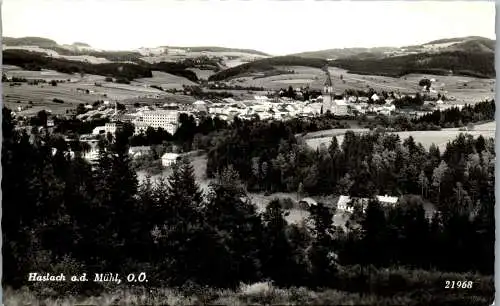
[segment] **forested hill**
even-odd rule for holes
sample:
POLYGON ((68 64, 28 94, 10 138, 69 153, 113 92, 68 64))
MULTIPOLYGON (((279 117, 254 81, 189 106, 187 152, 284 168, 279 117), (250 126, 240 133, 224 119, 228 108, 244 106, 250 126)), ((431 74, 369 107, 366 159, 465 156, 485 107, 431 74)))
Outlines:
POLYGON ((163 63, 149 64, 140 60, 136 63, 113 63, 93 64, 85 62, 79 62, 61 58, 54 58, 41 53, 27 51, 25 50, 3 50, 3 64, 17 66, 29 70, 35 70, 48 69, 55 70, 62 73, 82 73, 116 77, 117 78, 124 78, 131 80, 138 78, 152 77, 152 70, 165 72, 186 78, 194 82, 198 81, 196 74, 188 69, 187 71, 188 66, 182 63, 163 63))
POLYGON ((495 78, 494 53, 488 52, 477 52, 449 51, 451 52, 413 54, 402 56, 382 58, 383 59, 368 59, 350 58, 338 59, 330 62, 330 66, 336 66, 347 70, 351 73, 375 75, 381 75, 398 77, 410 73, 426 73, 442 75, 464 75, 485 78, 495 78))
POLYGON ((272 70, 274 66, 301 66, 321 68, 327 63, 332 67, 338 67, 346 70, 350 73, 369 75, 378 75, 394 77, 400 77, 407 74, 414 73, 420 73, 440 75, 457 75, 470 76, 482 78, 495 78, 496 74, 494 65, 495 57, 493 52, 481 52, 447 51, 449 52, 411 54, 407 55, 382 58, 359 54, 354 57, 345 58, 328 61, 318 58, 306 58, 295 56, 287 56, 268 58, 244 64, 225 70, 213 75, 208 79, 211 81, 218 81, 227 80, 236 77, 241 77, 250 73, 254 73, 272 70))

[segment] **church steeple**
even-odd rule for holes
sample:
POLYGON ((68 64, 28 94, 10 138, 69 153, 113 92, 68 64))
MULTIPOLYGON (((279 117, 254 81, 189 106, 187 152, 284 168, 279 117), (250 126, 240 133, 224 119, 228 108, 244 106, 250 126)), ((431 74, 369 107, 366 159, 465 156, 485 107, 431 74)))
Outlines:
POLYGON ((331 79, 331 76, 328 69, 328 65, 325 65, 324 70, 326 75, 326 79, 324 85, 324 95, 334 96, 333 95, 333 83, 331 79))

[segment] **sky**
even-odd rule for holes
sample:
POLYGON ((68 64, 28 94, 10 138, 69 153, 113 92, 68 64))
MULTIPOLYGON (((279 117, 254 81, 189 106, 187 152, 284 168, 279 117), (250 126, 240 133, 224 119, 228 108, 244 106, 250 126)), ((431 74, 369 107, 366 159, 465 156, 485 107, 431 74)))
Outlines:
POLYGON ((337 48, 389 46, 397 47, 423 43, 437 39, 468 36, 480 36, 495 39, 495 3, 482 1, 396 1, 374 1, 262 0, 245 1, 241 0, 2 0, 2 35, 12 37, 38 36, 52 39, 61 44, 70 44, 74 42, 85 42, 96 48, 110 50, 130 50, 142 47, 173 46, 215 46, 254 49, 274 55, 281 55, 309 51, 337 48))

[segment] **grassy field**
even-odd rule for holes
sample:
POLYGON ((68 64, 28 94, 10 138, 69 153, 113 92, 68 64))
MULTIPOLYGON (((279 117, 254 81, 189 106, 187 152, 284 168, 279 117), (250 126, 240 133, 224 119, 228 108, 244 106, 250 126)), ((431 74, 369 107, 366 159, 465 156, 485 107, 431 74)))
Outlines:
MULTIPOLYGON (((418 74, 411 74, 398 78, 379 76, 352 74, 340 68, 330 67, 329 69, 334 87, 335 91, 340 94, 347 89, 366 90, 371 87, 378 91, 398 91, 402 93, 414 93, 420 89, 418 85, 419 81, 425 77, 437 80, 434 84, 435 89, 449 97, 454 97, 457 99, 456 103, 474 103, 493 98, 496 84, 496 79, 482 79, 470 77, 454 76, 441 76, 418 74)), ((256 78, 259 74, 252 74, 249 76, 239 77, 231 80, 234 83, 243 86, 257 86, 272 89, 278 89, 291 85, 296 87, 303 86, 309 86, 314 89, 322 89, 325 81, 325 74, 321 69, 309 67, 293 66, 276 66, 275 68, 279 70, 294 70, 293 74, 285 74, 256 78)))
POLYGON ((131 84, 152 85, 160 86, 164 89, 170 89, 174 88, 178 89, 182 89, 182 85, 195 85, 197 84, 185 78, 173 75, 168 73, 157 71, 152 71, 153 77, 151 78, 146 78, 138 79, 131 84))
MULTIPOLYGON (((42 109, 50 109, 53 113, 62 114, 68 109, 73 109, 80 103, 92 103, 98 100, 116 100, 121 102, 128 101, 133 101, 132 104, 139 101, 144 103, 146 95, 155 94, 160 94, 163 96, 173 96, 172 99, 176 100, 177 96, 166 93, 148 86, 155 85, 161 86, 166 89, 173 88, 182 88, 182 85, 193 85, 194 83, 184 78, 162 72, 154 71, 152 78, 146 78, 131 82, 131 84, 121 84, 106 82, 104 76, 93 75, 65 74, 51 70, 33 71, 27 71, 15 66, 4 66, 4 73, 9 77, 17 77, 24 78, 28 80, 42 79, 48 82, 52 80, 65 80, 67 83, 60 83, 55 87, 48 84, 29 85, 23 82, 21 86, 12 86, 8 83, 3 83, 3 100, 6 106, 15 109, 19 106, 26 106, 31 100, 34 107, 23 112, 27 114, 35 113, 42 109), (77 88, 93 91, 89 94, 78 92, 77 88), (65 103, 55 103, 51 100, 55 98, 62 99, 65 103), (96 82, 101 84, 101 86, 95 86, 96 82)), ((183 100, 181 96, 178 100, 183 100)))
MULTIPOLYGON (((447 129, 443 129, 440 131, 415 131, 395 132, 403 140, 407 138, 411 135, 416 141, 422 143, 423 146, 428 149, 433 143, 443 150, 446 148, 446 144, 461 133, 465 133, 458 128, 451 128, 447 129)), ((315 149, 322 144, 329 145, 333 136, 335 134, 340 145, 342 143, 346 129, 342 129, 334 130, 320 131, 308 134, 305 140, 309 146, 315 149), (310 134, 316 134, 318 138, 311 138, 310 134), (319 137, 323 135, 326 137, 319 137)), ((488 138, 495 138, 496 124, 495 122, 476 125, 472 131, 467 131, 466 133, 474 136, 475 138, 481 135, 488 138)), ((367 129, 350 129, 354 131, 363 131, 367 129)))

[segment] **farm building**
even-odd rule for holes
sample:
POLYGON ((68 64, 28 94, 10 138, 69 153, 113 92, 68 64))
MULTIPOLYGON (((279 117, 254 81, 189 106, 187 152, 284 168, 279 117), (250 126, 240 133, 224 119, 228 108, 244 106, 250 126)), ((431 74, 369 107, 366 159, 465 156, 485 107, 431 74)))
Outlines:
POLYGON ((168 167, 170 166, 176 162, 180 156, 179 154, 173 153, 165 153, 162 157, 162 164, 164 167, 168 167))
POLYGON ((129 155, 133 158, 135 159, 148 154, 150 153, 151 149, 149 146, 139 146, 135 147, 130 147, 129 150, 129 155))

